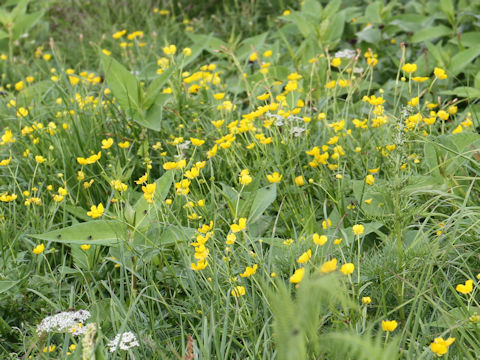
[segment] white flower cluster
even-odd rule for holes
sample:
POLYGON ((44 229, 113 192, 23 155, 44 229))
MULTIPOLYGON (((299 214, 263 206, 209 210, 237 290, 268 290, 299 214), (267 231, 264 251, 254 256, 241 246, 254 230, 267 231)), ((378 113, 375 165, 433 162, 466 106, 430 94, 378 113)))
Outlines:
POLYGON ((112 352, 116 351, 117 349, 118 348, 122 350, 128 350, 133 347, 139 346, 139 344, 137 340, 135 335, 131 332, 124 332, 126 333, 121 333, 116 335, 114 339, 110 341, 107 345, 110 348, 109 351, 112 352))
POLYGON ((37 327, 37 334, 52 332, 69 332, 75 335, 81 335, 84 331, 83 324, 91 315, 89 311, 85 310, 81 310, 77 311, 73 311, 61 312, 55 315, 46 317, 42 321, 37 327))
POLYGON ((346 49, 339 51, 335 53, 335 57, 338 58, 354 58, 356 55, 356 51, 354 50, 349 49, 346 49))

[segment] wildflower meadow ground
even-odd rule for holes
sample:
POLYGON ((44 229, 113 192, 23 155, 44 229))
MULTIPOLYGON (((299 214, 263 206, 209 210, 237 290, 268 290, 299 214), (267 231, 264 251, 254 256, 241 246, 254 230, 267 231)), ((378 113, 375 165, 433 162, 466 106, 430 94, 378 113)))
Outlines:
POLYGON ((0 359, 282 359, 479 359, 480 350, 480 0, 421 1, 309 0, 222 1, 10 0, 0 4, 0 359))

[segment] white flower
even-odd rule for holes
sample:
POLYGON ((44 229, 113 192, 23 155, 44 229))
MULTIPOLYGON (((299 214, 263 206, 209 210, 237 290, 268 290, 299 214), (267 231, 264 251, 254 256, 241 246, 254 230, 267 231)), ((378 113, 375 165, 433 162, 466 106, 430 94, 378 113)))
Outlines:
POLYGON ((83 310, 73 311, 61 312, 55 315, 46 317, 42 321, 37 327, 37 333, 39 334, 47 332, 69 332, 75 335, 79 335, 84 332, 83 328, 83 324, 91 315, 89 311, 83 310))
POLYGON ((338 58, 350 58, 348 59, 355 57, 356 53, 356 51, 349 49, 344 49, 346 50, 342 50, 335 53, 335 57, 338 58))
POLYGON ((179 150, 183 151, 184 150, 188 149, 191 143, 192 142, 188 140, 186 141, 185 142, 178 145, 177 145, 179 150))
POLYGON ((300 136, 305 130, 305 128, 297 127, 293 127, 291 130, 291 134, 292 134, 296 137, 300 136))
POLYGON ((126 333, 121 333, 116 335, 114 339, 110 341, 107 345, 110 348, 109 351, 112 352, 116 351, 117 349, 118 348, 122 350, 128 350, 133 347, 139 346, 139 344, 137 340, 135 335, 131 332, 124 332, 126 333))

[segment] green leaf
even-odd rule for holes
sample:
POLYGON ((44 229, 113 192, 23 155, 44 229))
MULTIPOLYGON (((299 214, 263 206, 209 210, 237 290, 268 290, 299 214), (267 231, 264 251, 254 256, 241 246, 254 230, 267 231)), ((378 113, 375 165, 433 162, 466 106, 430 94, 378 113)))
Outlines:
POLYGON ((136 120, 141 114, 141 109, 139 93, 140 89, 139 83, 136 77, 132 74, 121 64, 110 56, 105 55, 102 51, 100 54, 107 83, 114 96, 115 96, 120 107, 136 120))
POLYGON ((8 291, 9 290, 21 281, 19 280, 15 281, 9 280, 0 280, 0 294, 1 294, 8 291))
POLYGON ((188 33, 187 35, 195 44, 196 45, 200 44, 204 44, 204 48, 211 53, 216 53, 216 51, 221 50, 222 47, 228 48, 228 44, 221 40, 212 36, 213 35, 194 34, 188 33))
POLYGON ((78 244, 76 245, 86 244, 110 246, 116 246, 125 236, 127 228, 126 224, 120 222, 115 220, 94 220, 87 222, 74 225, 62 229, 56 230, 42 234, 34 234, 30 236, 41 240, 69 244, 78 244))
POLYGON ((428 28, 422 29, 414 33, 410 39, 410 42, 415 43, 433 39, 444 36, 453 34, 452 33, 452 29, 443 25, 439 25, 439 26, 430 27, 428 28))
POLYGON ((345 11, 342 11, 333 16, 333 17, 329 26, 327 30, 326 41, 332 44, 336 44, 341 38, 343 34, 345 25, 345 11))
POLYGON ((22 15, 20 18, 16 18, 13 27, 12 36, 13 34, 13 40, 17 40, 22 35, 26 33, 40 20, 44 13, 43 11, 38 11, 30 14, 22 15))
POLYGON ((480 46, 476 46, 478 47, 461 51, 452 57, 449 67, 449 73, 454 76, 464 71, 465 67, 469 64, 473 62, 474 59, 480 55, 480 46))
POLYGON ((255 196, 251 207, 250 212, 248 219, 249 223, 255 223, 260 217, 267 208, 275 201, 277 192, 276 191, 276 184, 273 184, 259 189, 255 192, 255 196))
POLYGON ((452 0, 440 0, 440 9, 446 14, 448 19, 450 23, 453 23, 455 19, 455 12, 454 5, 452 0))
POLYGON ((337 14, 342 4, 342 1, 340 0, 335 0, 331 1, 328 1, 328 3, 325 7, 322 14, 322 18, 324 19, 328 19, 332 17, 336 14, 337 14))
POLYGON ((148 110, 155 102, 157 98, 160 93, 160 91, 166 82, 168 81, 172 74, 174 69, 173 67, 170 67, 154 80, 150 84, 145 93, 145 97, 143 103, 143 109, 148 110))
POLYGON ((371 26, 370 26, 368 27, 367 27, 363 30, 357 33, 356 34, 359 40, 362 40, 366 42, 374 44, 378 43, 381 39, 381 34, 380 30, 375 28, 371 26))
POLYGON ((381 12, 381 3, 377 1, 367 6, 365 13, 365 16, 368 22, 374 24, 380 24, 382 23, 381 12))
POLYGON ((462 87, 458 87, 452 90, 446 90, 441 92, 442 95, 453 95, 457 97, 466 98, 470 98, 475 99, 480 97, 480 88, 468 87, 464 86, 462 87))

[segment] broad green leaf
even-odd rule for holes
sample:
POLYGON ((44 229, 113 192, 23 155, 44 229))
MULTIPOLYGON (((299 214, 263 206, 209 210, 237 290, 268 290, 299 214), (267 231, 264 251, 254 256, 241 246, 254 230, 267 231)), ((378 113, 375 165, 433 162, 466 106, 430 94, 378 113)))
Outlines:
POLYGON ((454 5, 452 0, 440 0, 440 8, 447 16, 449 22, 453 24, 453 23, 455 19, 455 10, 454 5))
POLYGON ((365 13, 365 16, 368 22, 374 24, 380 24, 382 23, 381 12, 381 3, 378 1, 376 1, 367 6, 365 13))
POLYGON ((480 45, 477 47, 461 51, 452 57, 449 67, 449 73, 454 76, 464 71, 466 66, 473 62, 474 59, 480 55, 480 45))
POLYGON ((9 290, 21 281, 19 280, 15 281, 9 280, 0 280, 0 294, 1 294, 8 291, 9 290))
POLYGON ((200 44, 204 44, 205 49, 210 52, 214 53, 219 50, 223 47, 228 48, 228 44, 221 40, 212 36, 212 35, 195 34, 187 33, 187 36, 196 44, 194 45, 200 44))
POLYGON ((453 34, 452 33, 452 29, 443 25, 439 25, 439 26, 430 27, 428 28, 422 29, 414 33, 410 39, 410 42, 415 43, 433 39, 444 36, 453 34))
POLYGON ((160 131, 163 117, 163 109, 166 102, 172 97, 171 94, 158 94, 157 98, 153 104, 148 110, 143 118, 138 118, 137 122, 141 125, 156 131, 160 131))
POLYGON ((268 32, 265 32, 265 33, 255 36, 246 39, 241 42, 241 46, 239 48, 236 52, 236 54, 239 59, 240 60, 244 60, 253 50, 251 49, 259 50, 264 45, 268 32))
POLYGON ((295 24, 303 37, 305 38, 309 36, 310 34, 315 32, 315 28, 312 24, 308 22, 304 16, 297 12, 294 12, 289 15, 288 15, 287 19, 295 24))
POLYGON ((301 12, 304 14, 310 15, 315 17, 319 19, 322 13, 322 7, 318 0, 306 0, 302 3, 301 12))
POLYGON ((332 17, 336 14, 337 14, 342 4, 342 1, 340 0, 332 0, 334 1, 329 1, 327 5, 325 7, 322 14, 322 18, 324 19, 328 19, 332 17))
POLYGON ((26 33, 40 20, 44 13, 43 11, 39 11, 29 14, 21 15, 20 17, 16 18, 14 24, 12 34, 15 41, 22 35, 26 33))
POLYGON ((191 240, 195 234, 195 229, 173 225, 168 225, 170 226, 165 227, 163 232, 160 236, 156 242, 160 245, 172 245, 176 243, 181 242, 185 244, 191 240))
POLYGON ((378 43, 381 39, 381 34, 380 30, 375 28, 371 26, 370 26, 355 34, 359 40, 374 44, 378 43))
POLYGON ((436 61, 437 65, 441 67, 445 67, 445 62, 448 61, 448 56, 444 56, 445 54, 441 50, 441 49, 440 45, 435 45, 430 42, 426 41, 425 44, 426 45, 429 52, 433 57, 436 61))
POLYGON ((37 234, 29 235, 35 238, 41 240, 69 244, 78 244, 76 245, 86 244, 110 246, 118 245, 121 240, 125 238, 127 228, 126 224, 120 222, 115 220, 94 220, 87 222, 74 225, 62 229, 56 230, 42 234, 37 234))
POLYGON ((157 98, 160 93, 160 91, 166 82, 168 81, 172 74, 174 69, 173 67, 170 67, 154 80, 151 83, 146 90, 144 99, 143 104, 143 109, 148 110, 155 102, 157 98))
POLYGON ((441 91, 442 96, 443 95, 453 95, 457 97, 467 98, 471 98, 476 99, 480 97, 480 88, 468 87, 464 86, 462 87, 458 87, 452 90, 449 90, 441 91))
POLYGON ((345 23, 345 13, 346 12, 342 11, 340 12, 335 14, 331 19, 330 25, 328 28, 327 32, 326 41, 332 44, 336 44, 342 37, 344 31, 345 23))
POLYGON ((8 33, 2 30, 0 30, 0 39, 4 39, 9 37, 8 33))
POLYGON ((424 27, 425 21, 429 19, 419 14, 411 13, 400 15, 393 17, 391 21, 390 20, 390 25, 394 25, 399 27, 405 31, 415 32, 424 27))
POLYGON ((141 114, 139 91, 140 91, 139 83, 136 77, 132 74, 121 64, 110 56, 105 55, 102 51, 100 54, 107 83, 114 96, 116 97, 118 103, 123 110, 133 118, 136 120, 141 114))
POLYGON ((265 210, 275 201, 277 192, 276 191, 276 184, 273 184, 259 189, 255 192, 255 196, 251 207, 250 212, 248 219, 249 223, 253 223, 258 220, 265 210))

